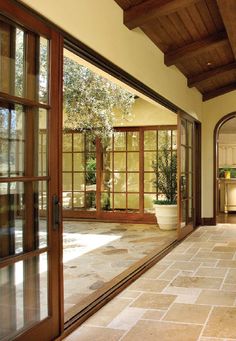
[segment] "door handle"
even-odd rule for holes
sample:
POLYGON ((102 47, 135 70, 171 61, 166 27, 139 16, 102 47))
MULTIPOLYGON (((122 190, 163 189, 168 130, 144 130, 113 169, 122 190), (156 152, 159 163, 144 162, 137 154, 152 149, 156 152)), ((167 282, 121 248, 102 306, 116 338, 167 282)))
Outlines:
POLYGON ((53 230, 57 230, 61 221, 61 212, 60 208, 61 204, 60 203, 57 195, 53 195, 52 200, 52 207, 53 205, 52 214, 52 224, 53 230))

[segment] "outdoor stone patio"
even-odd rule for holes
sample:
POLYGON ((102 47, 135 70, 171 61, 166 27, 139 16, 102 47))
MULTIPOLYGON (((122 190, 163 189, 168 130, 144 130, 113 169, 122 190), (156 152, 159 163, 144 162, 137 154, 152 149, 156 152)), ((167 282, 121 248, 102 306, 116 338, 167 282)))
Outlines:
POLYGON ((116 223, 94 222, 65 221, 63 238, 64 250, 63 254, 64 262, 64 283, 65 305, 65 321, 74 315, 77 306, 82 300, 102 287, 108 282, 154 250, 158 252, 165 248, 176 239, 176 230, 170 231, 161 231, 156 224, 136 224, 116 223))
POLYGON ((236 341, 236 225, 226 224, 221 224, 216 226, 202 227, 197 230, 165 257, 120 294, 91 317, 80 327, 76 331, 66 338, 67 341, 89 341, 93 340, 100 341, 154 341, 158 340, 163 341, 236 341))

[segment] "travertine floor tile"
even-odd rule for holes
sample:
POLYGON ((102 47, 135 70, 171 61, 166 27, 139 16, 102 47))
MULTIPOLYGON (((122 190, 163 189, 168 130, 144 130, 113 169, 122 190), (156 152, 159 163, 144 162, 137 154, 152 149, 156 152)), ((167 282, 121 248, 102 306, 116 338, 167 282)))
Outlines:
POLYGON ((236 268, 236 260, 220 260, 216 266, 218 267, 225 268, 236 268))
POLYGON ((236 308, 224 307, 215 307, 212 312, 209 319, 207 324, 203 332, 203 336, 213 337, 224 338, 236 338, 236 308))
POLYGON ((169 282, 164 280, 160 280, 146 279, 141 278, 137 280, 130 286, 129 287, 130 290, 148 292, 161 292, 169 283, 169 282))
POLYGON ((163 316, 165 313, 165 311, 157 310, 151 309, 153 310, 148 310, 143 314, 142 319, 156 320, 160 320, 163 316))
POLYGON ((164 317, 163 320, 178 322, 194 323, 199 324, 204 324, 207 318, 211 308, 210 306, 203 306, 195 304, 186 304, 174 303, 170 308, 167 313, 164 317))
POLYGON ((172 270, 174 269, 170 270, 168 269, 159 276, 159 279, 167 280, 169 281, 174 279, 180 271, 178 270, 172 270))
POLYGON ((229 292, 225 291, 213 290, 203 290, 196 301, 196 304, 205 304, 214 305, 229 306, 233 306, 236 298, 236 293, 229 292))
POLYGON ((219 289, 222 282, 222 279, 217 278, 203 277, 195 277, 178 276, 171 284, 171 286, 181 287, 192 288, 204 288, 219 289))
POLYGON ((119 314, 109 323, 107 327, 110 328, 115 329, 128 330, 142 317, 146 310, 145 309, 128 307, 125 309, 119 314))
POLYGON ((219 278, 224 277, 227 271, 227 269, 223 268, 218 268, 204 267, 200 267, 195 274, 195 276, 210 277, 214 277, 219 278))
POLYGON ((229 259, 229 260, 233 259, 234 253, 230 252, 213 252, 203 251, 199 251, 196 255, 195 257, 199 259, 200 262, 201 258, 208 259, 229 259))
POLYGON ((121 341, 159 341, 185 341, 183 340, 190 341, 195 341, 198 339, 202 327, 198 325, 182 324, 166 322, 152 321, 143 320, 138 322, 128 333, 121 341), (186 340, 186 336, 188 337, 186 340))
POLYGON ((132 307, 136 307, 148 309, 159 309, 164 310, 168 308, 175 299, 176 297, 175 295, 161 294, 148 293, 144 293, 131 304, 132 307))
POLYGON ((105 328, 83 326, 77 330, 66 338, 65 340, 68 341, 90 341, 94 340, 99 341, 118 341, 125 332, 125 331, 118 330, 105 328))
POLYGON ((195 270, 199 267, 201 263, 199 262, 193 262, 187 261, 189 262, 185 261, 187 262, 181 261, 176 261, 178 262, 174 262, 174 263, 170 268, 170 269, 185 270, 195 270))
POLYGON ((227 275, 225 280, 225 284, 236 284, 236 269, 230 269, 227 275))

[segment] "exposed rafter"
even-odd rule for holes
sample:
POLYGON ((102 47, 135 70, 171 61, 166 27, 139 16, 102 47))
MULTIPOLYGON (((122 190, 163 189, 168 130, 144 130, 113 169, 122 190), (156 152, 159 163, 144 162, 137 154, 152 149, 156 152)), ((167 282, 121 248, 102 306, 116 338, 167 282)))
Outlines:
POLYGON ((184 7, 189 6, 193 3, 200 0, 146 0, 124 11, 124 23, 129 29, 133 29, 141 26, 153 19, 158 17, 170 14, 177 11, 179 9, 184 7))
POLYGON ((234 70, 236 70, 236 62, 234 62, 232 63, 218 67, 214 69, 207 71, 191 77, 188 80, 188 85, 190 88, 195 86, 209 79, 227 72, 234 70))
POLYGON ((223 87, 219 88, 204 94, 203 97, 203 101, 209 100, 210 99, 224 94, 231 91, 236 90, 236 83, 232 83, 232 84, 227 85, 223 87))
POLYGON ((236 60, 236 1, 234 0, 217 0, 217 3, 223 20, 228 36, 233 52, 235 58, 236 60))
POLYGON ((165 64, 168 66, 174 65, 184 59, 186 60, 187 59, 201 54, 206 51, 209 51, 224 44, 228 41, 227 32, 223 31, 203 39, 184 46, 173 51, 171 51, 165 54, 165 64))

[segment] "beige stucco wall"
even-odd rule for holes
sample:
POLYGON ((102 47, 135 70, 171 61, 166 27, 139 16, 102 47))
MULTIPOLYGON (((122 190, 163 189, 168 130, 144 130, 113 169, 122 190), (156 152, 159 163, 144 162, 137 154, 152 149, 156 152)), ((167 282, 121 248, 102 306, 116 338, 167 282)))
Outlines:
POLYGON ((210 100, 203 103, 202 126, 202 217, 213 217, 213 162, 214 164, 213 155, 213 149, 214 129, 218 121, 224 116, 232 112, 236 111, 236 91, 234 91, 210 100))
POLYGON ((130 31, 123 24, 123 13, 120 7, 112 0, 51 0, 24 0, 22 1, 46 17, 102 55, 162 95, 184 110, 200 119, 202 107, 201 95, 195 88, 191 89, 188 88, 186 78, 174 67, 166 67, 164 64, 164 57, 162 52, 145 36, 141 30, 137 29, 130 31))

